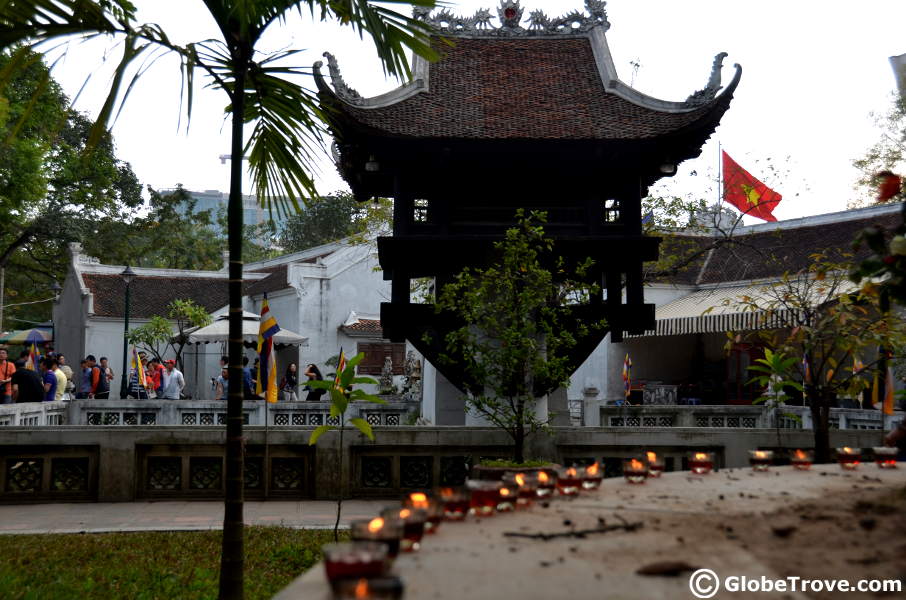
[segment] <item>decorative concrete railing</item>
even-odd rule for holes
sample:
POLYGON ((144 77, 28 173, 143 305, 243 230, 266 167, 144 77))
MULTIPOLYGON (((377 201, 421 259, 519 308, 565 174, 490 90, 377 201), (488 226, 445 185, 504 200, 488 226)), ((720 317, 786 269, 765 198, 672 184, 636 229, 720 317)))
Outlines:
MULTIPOLYGON (((647 406, 606 406, 600 408, 602 427, 639 427, 643 428, 668 427, 731 428, 754 429, 780 428, 785 429, 813 429, 810 408, 799 406, 782 406, 776 409, 770 407, 713 405, 709 406, 672 406, 651 405, 647 406)), ((905 414, 898 411, 893 415, 888 416, 873 410, 833 408, 829 419, 831 429, 841 429, 890 430, 903 420, 905 414)))
POLYGON ((27 403, 0 405, 0 426, 36 426, 63 425, 68 423, 68 403, 62 402, 36 402, 34 403, 27 403))
MULTIPOLYGON (((96 426, 101 425, 121 426, 160 425, 200 425, 205 426, 224 425, 226 421, 226 405, 223 401, 183 400, 80 400, 70 403, 67 424, 96 426)), ((265 425, 265 417, 269 426, 302 426, 339 425, 338 417, 330 417, 330 402, 280 402, 270 405, 263 401, 244 401, 243 406, 244 423, 248 425, 265 425)), ((346 418, 363 418, 372 426, 398 426, 406 424, 418 409, 418 403, 390 401, 385 404, 358 402, 350 403, 346 418)))
MULTIPOLYGON (((140 498, 222 498, 224 486, 224 447, 226 432, 222 426, 130 426, 0 427, 0 502, 128 501, 140 498)), ((374 442, 351 430, 343 438, 342 447, 337 433, 326 434, 313 446, 307 445, 313 427, 273 427, 251 426, 245 429, 245 495, 250 498, 334 498, 341 486, 353 497, 396 497, 409 490, 461 484, 472 466, 483 459, 511 457, 512 440, 500 430, 470 427, 376 427, 374 442)), ((609 477, 620 473, 622 460, 644 450, 653 450, 664 457, 667 471, 684 469, 690 450, 713 450, 718 468, 748 465, 748 450, 755 448, 774 449, 779 463, 791 448, 810 448, 815 441, 812 432, 800 430, 702 428, 554 427, 551 435, 534 435, 528 441, 525 454, 566 464, 600 461, 609 477)), ((832 430, 831 445, 867 448, 880 444, 880 432, 863 430, 832 430)))

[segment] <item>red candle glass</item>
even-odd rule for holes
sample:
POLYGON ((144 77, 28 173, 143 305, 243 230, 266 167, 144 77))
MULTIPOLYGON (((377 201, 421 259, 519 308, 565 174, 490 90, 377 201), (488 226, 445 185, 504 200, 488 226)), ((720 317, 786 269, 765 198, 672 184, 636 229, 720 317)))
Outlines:
POLYGON ((459 487, 444 487, 438 489, 437 494, 443 504, 444 518, 452 521, 459 520, 463 520, 469 512, 470 504, 470 495, 467 489, 459 487))
POLYGON ((897 468, 897 460, 898 448, 882 446, 883 447, 874 447, 873 452, 876 463, 879 468, 897 468))
POLYGON ((500 481, 484 480, 470 480, 466 481, 467 487, 471 491, 470 506, 470 514, 478 516, 489 516, 493 515, 499 502, 500 495, 499 490, 502 484, 500 481))
POLYGON ((350 523, 350 536, 353 541, 371 541, 383 543, 387 546, 387 555, 391 560, 398 555, 403 534, 403 522, 398 519, 378 517, 370 520, 355 520, 350 523))
POLYGON ((574 496, 578 494, 582 487, 582 483, 585 475, 585 468, 576 465, 566 468, 561 467, 557 471, 557 489, 560 494, 564 496, 574 496))
POLYGON ((509 512, 514 511, 518 500, 519 486, 515 483, 501 482, 498 491, 498 503, 496 507, 498 512, 509 512))
POLYGON ((323 547, 325 569, 327 578, 332 583, 342 579, 368 579, 382 576, 387 571, 387 548, 383 543, 357 541, 328 544, 323 547))
POLYGON ((585 472, 582 484, 582 488, 586 490, 594 490, 599 488, 602 482, 603 476, 603 470, 598 462, 595 462, 585 468, 585 472))
POLYGON ((386 519, 398 519, 402 521, 403 525, 403 534, 400 547, 403 552, 412 552, 417 551, 420 547, 420 543, 425 531, 425 524, 427 520, 427 513, 424 509, 404 508, 388 508, 381 511, 381 516, 386 519))
POLYGON ((444 508, 442 503, 435 497, 425 492, 414 492, 409 494, 403 502, 403 506, 409 508, 424 509, 427 514, 427 519, 425 525, 425 533, 430 534, 435 533, 440 524, 443 519, 444 513, 444 508))
POLYGON ((538 483, 537 496, 540 498, 547 498, 552 496, 556 488, 557 476, 556 470, 549 468, 543 468, 538 470, 538 483))
POLYGON ((791 453, 790 457, 792 466, 798 470, 809 470, 813 462, 813 451, 798 449, 791 453))
POLYGON ((714 456, 713 452, 694 452, 689 454, 688 461, 689 469, 696 474, 709 474, 713 469, 714 456))
POLYGON ((769 468, 773 462, 773 451, 769 450, 749 450, 750 460, 750 464, 752 467, 753 471, 764 472, 768 471, 769 468))
POLYGON ((516 505, 517 508, 525 508, 529 506, 537 495, 538 487, 538 474, 535 472, 506 472, 503 477, 504 483, 516 485, 518 489, 516 505))
POLYGON ((649 471, 647 463, 645 461, 634 458, 623 461, 623 474, 627 481, 632 484, 640 484, 644 483, 648 476, 649 471))
POLYGON ((837 455, 838 461, 842 469, 847 470, 856 470, 861 461, 861 449, 859 448, 841 447, 843 448, 837 448, 837 455))
POLYGON ((648 477, 655 478, 660 477, 664 470, 664 459, 652 451, 648 451, 646 454, 648 465, 648 477))
POLYGON ((379 578, 363 579, 339 579, 332 585, 333 593, 332 600, 398 600, 403 598, 404 586, 400 578, 393 576, 384 576, 379 578))

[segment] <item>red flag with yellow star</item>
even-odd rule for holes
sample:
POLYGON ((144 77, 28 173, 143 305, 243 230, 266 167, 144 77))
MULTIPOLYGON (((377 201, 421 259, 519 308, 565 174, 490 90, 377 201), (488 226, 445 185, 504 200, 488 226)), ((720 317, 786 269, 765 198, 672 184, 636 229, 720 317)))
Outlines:
POLYGON ((722 150, 724 194, 724 200, 734 206, 744 214, 751 215, 764 220, 774 222, 778 220, 771 214, 773 210, 783 197, 769 188, 736 163, 726 152, 722 150))

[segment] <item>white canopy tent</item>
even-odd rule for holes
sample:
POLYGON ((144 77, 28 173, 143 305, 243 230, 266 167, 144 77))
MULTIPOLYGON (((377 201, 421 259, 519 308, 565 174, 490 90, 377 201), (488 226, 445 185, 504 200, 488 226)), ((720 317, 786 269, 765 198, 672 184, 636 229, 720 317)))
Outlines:
MULTIPOLYGON (((188 343, 193 344, 224 343, 228 340, 228 314, 224 314, 216 317, 213 323, 204 327, 190 329, 186 331, 188 343)), ((257 346, 260 321, 260 316, 243 310, 243 341, 245 345, 257 346)), ((308 338, 294 332, 282 328, 273 336, 274 344, 279 345, 305 346, 308 342, 308 338)))

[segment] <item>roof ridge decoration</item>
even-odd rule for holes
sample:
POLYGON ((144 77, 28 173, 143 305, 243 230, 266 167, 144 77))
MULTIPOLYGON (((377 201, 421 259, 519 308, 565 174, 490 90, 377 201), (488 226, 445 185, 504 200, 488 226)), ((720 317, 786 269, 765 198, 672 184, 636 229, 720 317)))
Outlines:
POLYGON ((540 9, 532 10, 527 21, 528 27, 522 27, 524 9, 520 4, 520 0, 502 0, 497 10, 500 26, 494 27, 491 22, 492 16, 490 9, 480 9, 468 17, 459 16, 448 9, 444 8, 432 14, 432 9, 425 7, 413 7, 413 14, 415 18, 441 33, 450 36, 473 37, 517 37, 568 36, 586 33, 595 28, 601 27, 606 31, 610 26, 605 10, 606 0, 585 0, 586 13, 576 10, 556 18, 550 18, 540 9))
POLYGON ((720 52, 715 57, 712 66, 712 70, 706 87, 693 93, 686 99, 685 104, 692 106, 700 106, 706 104, 715 98, 718 92, 721 88, 721 72, 723 60, 728 56, 728 52, 720 52))

